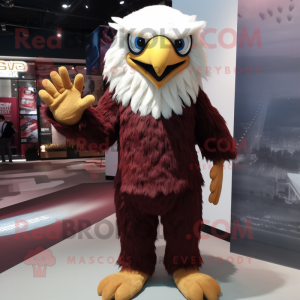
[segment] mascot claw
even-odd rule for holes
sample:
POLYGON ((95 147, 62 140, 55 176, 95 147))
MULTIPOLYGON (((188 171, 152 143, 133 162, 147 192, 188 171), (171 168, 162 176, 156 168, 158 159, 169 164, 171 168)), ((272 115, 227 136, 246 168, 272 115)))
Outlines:
POLYGON ((97 289, 98 295, 102 295, 102 300, 110 300, 115 298, 117 300, 127 300, 131 299, 141 290, 149 276, 141 272, 128 270, 121 270, 119 273, 113 274, 103 279, 99 284, 97 289))
POLYGON ((176 284, 178 288, 182 293, 188 300, 203 300, 203 295, 209 300, 217 300, 219 295, 221 294, 221 289, 219 285, 216 280, 209 276, 204 274, 200 273, 200 271, 196 269, 180 269, 173 273, 173 277, 176 284))

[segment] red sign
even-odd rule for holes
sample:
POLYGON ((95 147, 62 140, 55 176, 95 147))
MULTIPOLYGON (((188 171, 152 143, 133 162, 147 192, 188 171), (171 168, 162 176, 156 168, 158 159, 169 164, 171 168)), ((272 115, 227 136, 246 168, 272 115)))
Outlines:
POLYGON ((19 88, 19 97, 20 101, 19 106, 22 111, 19 113, 23 114, 27 114, 32 113, 36 114, 36 97, 37 93, 36 92, 36 88, 28 87, 23 87, 19 88))
POLYGON ((38 132, 37 119, 37 115, 26 115, 28 116, 21 115, 20 118, 20 125, 21 143, 38 143, 38 132))

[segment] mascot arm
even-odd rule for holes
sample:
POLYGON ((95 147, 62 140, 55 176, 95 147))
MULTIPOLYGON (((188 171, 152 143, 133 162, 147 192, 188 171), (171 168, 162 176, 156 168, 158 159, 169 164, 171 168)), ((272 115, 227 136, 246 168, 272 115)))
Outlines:
POLYGON ((115 101, 111 98, 113 94, 109 93, 109 87, 100 99, 97 107, 89 106, 82 113, 80 121, 73 125, 66 125, 62 124, 55 119, 50 108, 46 106, 43 107, 45 119, 51 123, 59 133, 72 140, 85 139, 80 141, 87 144, 96 143, 98 147, 105 143, 105 147, 113 145, 118 138, 119 130, 119 108, 115 101))
POLYGON ((237 154, 235 147, 234 141, 228 129, 225 121, 216 108, 212 106, 211 102, 205 92, 200 89, 197 101, 195 105, 196 111, 196 126, 195 133, 198 146, 201 150, 202 156, 208 160, 215 162, 218 162, 222 160, 226 160, 228 161, 236 158, 237 154))
POLYGON ((200 89, 197 101, 195 105, 196 113, 196 125, 195 134, 198 146, 201 150, 202 157, 206 158, 208 160, 213 161, 214 165, 210 172, 210 176, 212 180, 210 187, 211 193, 209 197, 209 203, 218 204, 222 188, 223 172, 223 164, 225 160, 229 161, 235 159, 237 156, 234 141, 227 127, 224 119, 215 107, 214 108, 205 92, 200 89))

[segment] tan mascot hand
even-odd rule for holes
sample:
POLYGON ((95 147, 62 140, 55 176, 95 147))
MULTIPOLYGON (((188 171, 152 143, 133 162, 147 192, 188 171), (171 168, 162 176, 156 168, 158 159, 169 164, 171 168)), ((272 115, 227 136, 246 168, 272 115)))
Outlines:
POLYGON ((209 198, 209 202, 215 204, 213 205, 217 205, 219 201, 222 188, 223 174, 223 168, 224 160, 222 160, 220 161, 214 164, 214 165, 210 172, 210 177, 212 180, 210 187, 211 194, 210 194, 209 198))
POLYGON ((52 113, 55 120, 59 123, 63 125, 73 125, 79 122, 85 109, 95 102, 95 97, 92 95, 88 95, 82 99, 81 95, 83 87, 84 79, 83 75, 81 74, 76 75, 74 82, 74 86, 72 85, 67 69, 64 67, 59 67, 59 74, 53 70, 50 74, 53 84, 49 80, 45 79, 42 83, 45 90, 40 90, 39 95, 44 102, 48 105, 52 113))

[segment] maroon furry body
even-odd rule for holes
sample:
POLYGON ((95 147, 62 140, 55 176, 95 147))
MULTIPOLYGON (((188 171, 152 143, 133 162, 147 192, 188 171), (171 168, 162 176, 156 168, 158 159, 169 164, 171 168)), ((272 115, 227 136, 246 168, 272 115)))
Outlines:
POLYGON ((159 214, 164 228, 164 236, 167 243, 164 263, 167 270, 170 274, 182 267, 201 266, 201 259, 198 247, 200 225, 202 221, 202 192, 201 187, 204 183, 200 170, 195 145, 199 144, 204 158, 214 161, 234 159, 237 154, 230 134, 223 118, 211 104, 205 93, 200 89, 196 104, 184 108, 182 115, 173 114, 170 119, 154 119, 151 114, 144 116, 132 112, 130 105, 126 107, 117 104, 112 99, 112 94, 107 90, 96 108, 90 107, 84 112, 81 122, 72 126, 63 126, 54 121, 49 109, 45 110, 46 116, 59 132, 69 138, 85 138, 90 143, 102 144, 109 137, 109 147, 118 140, 118 169, 114 183, 115 189, 115 203, 118 227, 121 243, 121 253, 118 261, 118 265, 141 271, 151 275, 154 271, 156 262, 155 245, 159 214), (209 144, 204 144, 209 138, 215 138, 209 144))

